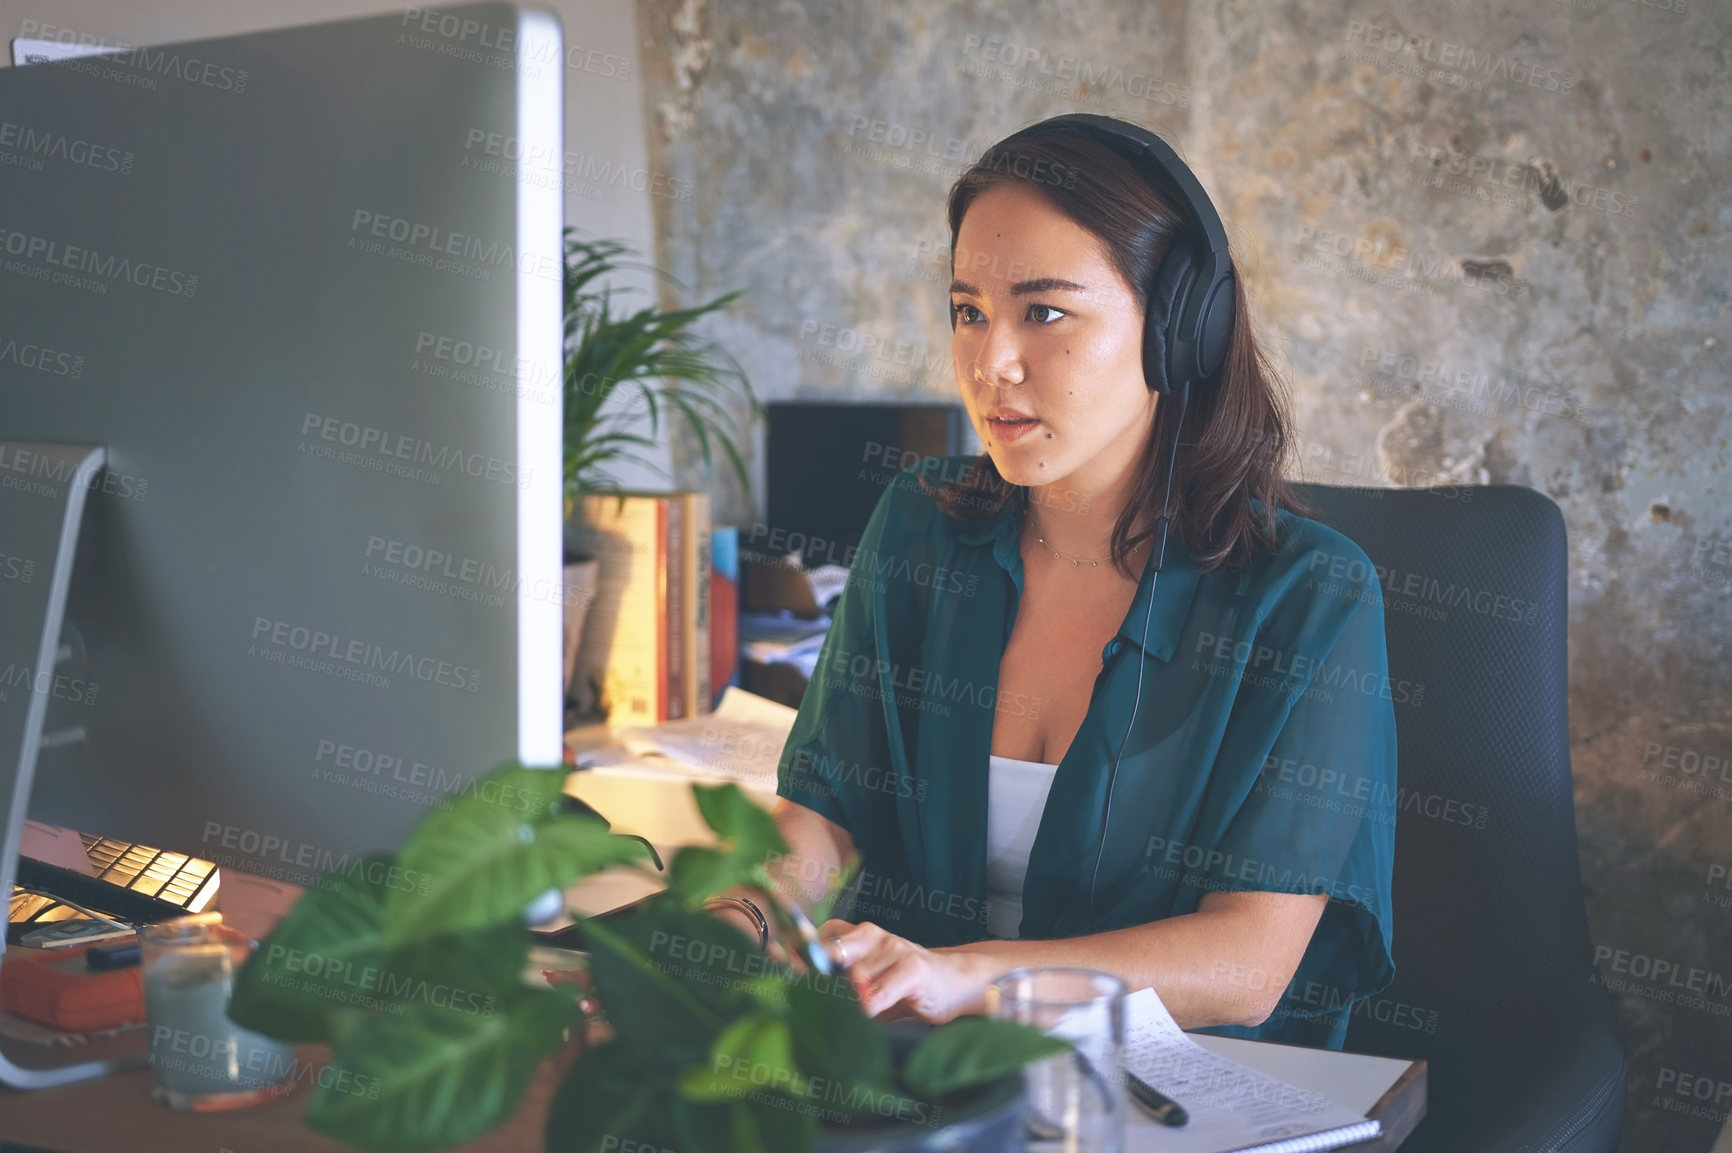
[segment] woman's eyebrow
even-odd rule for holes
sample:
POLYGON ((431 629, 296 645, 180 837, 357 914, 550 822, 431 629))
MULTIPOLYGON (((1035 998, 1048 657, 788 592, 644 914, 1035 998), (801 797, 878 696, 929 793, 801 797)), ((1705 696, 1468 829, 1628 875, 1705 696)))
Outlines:
MULTIPOLYGON (((1084 285, 1064 279, 1048 277, 1022 281, 1012 285, 1009 291, 1011 296, 1017 296, 1063 290, 1086 293, 1090 290, 1084 285)), ((950 293, 977 296, 983 295, 979 289, 970 283, 959 278, 952 281, 950 293)))

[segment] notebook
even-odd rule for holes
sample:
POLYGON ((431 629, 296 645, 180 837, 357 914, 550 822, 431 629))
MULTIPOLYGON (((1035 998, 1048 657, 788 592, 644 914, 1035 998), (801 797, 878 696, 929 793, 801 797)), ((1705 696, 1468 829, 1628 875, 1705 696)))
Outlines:
POLYGON ((1305 1153, 1335 1149, 1378 1138, 1382 1130, 1381 1123, 1203 1048, 1183 1033, 1153 989, 1142 989, 1126 998, 1124 1067, 1186 1109, 1189 1123, 1178 1127, 1161 1126, 1134 1107, 1127 1113, 1126 1146, 1129 1153, 1146 1150, 1164 1153, 1305 1153))

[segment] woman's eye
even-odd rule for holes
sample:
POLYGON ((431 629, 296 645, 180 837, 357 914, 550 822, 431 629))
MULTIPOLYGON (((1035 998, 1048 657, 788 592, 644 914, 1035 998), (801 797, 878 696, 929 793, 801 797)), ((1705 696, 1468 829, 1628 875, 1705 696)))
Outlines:
POLYGON ((954 320, 963 323, 973 323, 975 319, 979 315, 978 311, 972 304, 964 303, 953 303, 951 307, 954 320))
POLYGON ((1029 313, 1029 319, 1041 324, 1049 324, 1066 314, 1060 310, 1043 304, 1035 304, 1030 306, 1029 313))

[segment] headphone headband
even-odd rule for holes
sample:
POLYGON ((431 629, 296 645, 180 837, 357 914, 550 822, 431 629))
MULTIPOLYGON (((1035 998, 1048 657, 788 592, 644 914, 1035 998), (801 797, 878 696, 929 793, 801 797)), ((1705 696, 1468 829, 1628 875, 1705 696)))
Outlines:
POLYGON ((1194 174, 1166 141, 1154 133, 1135 124, 1098 114, 1077 113, 1058 116, 1025 128, 1002 141, 1000 146, 1057 129, 1078 129, 1116 147, 1122 153, 1129 153, 1129 159, 1145 161, 1148 168, 1164 177, 1173 184, 1190 216, 1202 232, 1204 250, 1211 253, 1226 254, 1227 240, 1223 224, 1211 201, 1194 174))
POLYGON ((1103 142, 1149 175, 1161 176, 1176 192, 1182 206, 1200 234, 1200 242, 1174 239, 1148 291, 1148 313, 1145 319, 1145 378, 1151 388, 1165 395, 1207 384, 1223 366, 1233 327, 1235 279, 1223 223, 1198 179, 1163 138, 1135 124, 1096 114, 1078 113, 1049 118, 1016 132, 993 147, 998 149, 1053 131, 1073 130, 1103 142))

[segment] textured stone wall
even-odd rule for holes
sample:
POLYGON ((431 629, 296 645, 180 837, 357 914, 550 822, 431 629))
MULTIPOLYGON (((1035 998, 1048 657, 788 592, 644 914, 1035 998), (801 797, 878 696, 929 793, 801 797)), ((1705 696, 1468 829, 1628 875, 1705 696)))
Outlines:
MULTIPOLYGON (((950 400, 943 199, 951 179, 990 142, 1032 120, 1072 110, 1121 114, 1165 133, 1191 162, 1223 211, 1261 331, 1291 377, 1305 479, 1342 484, 1520 483, 1544 491, 1561 505, 1569 527, 1573 760, 1589 916, 1608 977, 1644 957, 1732 981, 1732 702, 1727 350, 1730 6, 1710 0, 1273 4, 1248 0, 854 5, 638 0, 652 164, 696 185, 693 201, 656 203, 659 259, 702 296, 742 286, 748 297, 713 332, 741 358, 765 397, 950 400)), ((1656 1090, 1665 1071, 1732 1081, 1732 994, 1694 1008, 1626 991, 1617 998, 1632 1056, 1625 1149, 1707 1150, 1721 1124, 1665 1109, 1656 1090)), ((724 474, 698 470, 686 445, 687 482, 712 485, 721 521, 762 518, 762 476, 750 502, 724 474)))

